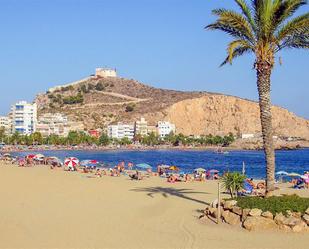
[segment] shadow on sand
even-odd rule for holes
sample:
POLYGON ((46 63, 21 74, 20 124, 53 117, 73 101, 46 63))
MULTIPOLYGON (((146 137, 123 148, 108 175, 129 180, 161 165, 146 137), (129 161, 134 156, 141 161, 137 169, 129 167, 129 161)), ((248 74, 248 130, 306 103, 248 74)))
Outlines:
POLYGON ((180 189, 169 187, 147 187, 145 188, 138 188, 132 189, 129 191, 142 192, 146 192, 149 197, 154 198, 155 193, 156 194, 160 194, 164 197, 167 198, 170 196, 174 196, 185 199, 191 201, 206 205, 208 205, 210 204, 206 202, 192 197, 187 196, 187 195, 198 194, 208 194, 210 193, 194 191, 191 189, 183 189, 185 188, 180 189))

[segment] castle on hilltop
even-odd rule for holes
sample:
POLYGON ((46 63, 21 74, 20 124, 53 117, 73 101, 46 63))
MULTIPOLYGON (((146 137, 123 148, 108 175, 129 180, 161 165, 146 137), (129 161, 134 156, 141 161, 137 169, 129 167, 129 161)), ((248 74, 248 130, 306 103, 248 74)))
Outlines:
POLYGON ((49 89, 48 91, 50 92, 54 92, 55 90, 59 90, 63 87, 73 86, 88 80, 95 78, 115 77, 117 77, 117 73, 116 69, 104 68, 96 68, 95 70, 95 74, 90 76, 90 77, 85 78, 77 81, 71 82, 71 83, 59 86, 55 86, 55 87, 49 89))
POLYGON ((95 72, 95 76, 98 77, 117 77, 117 74, 116 69, 102 68, 96 68, 95 72))

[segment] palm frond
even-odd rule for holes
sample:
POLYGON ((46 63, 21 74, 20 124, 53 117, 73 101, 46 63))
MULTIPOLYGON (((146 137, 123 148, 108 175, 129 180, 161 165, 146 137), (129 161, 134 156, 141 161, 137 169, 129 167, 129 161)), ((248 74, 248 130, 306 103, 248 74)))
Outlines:
POLYGON ((249 6, 245 0, 235 0, 235 1, 240 8, 243 14, 246 18, 248 22, 251 26, 253 32, 256 32, 256 25, 253 18, 251 10, 249 6))
POLYGON ((281 26, 284 22, 286 20, 290 17, 302 6, 306 4, 307 4, 307 0, 287 0, 283 1, 278 1, 281 3, 280 4, 274 8, 274 12, 272 16, 272 25, 271 32, 273 32, 281 26))
POLYGON ((254 42, 254 36, 251 29, 250 25, 246 19, 241 15, 233 11, 224 9, 215 9, 212 13, 220 17, 218 19, 215 23, 206 26, 205 28, 207 29, 214 30, 219 30, 223 31, 236 38, 239 38, 244 39, 253 44, 254 42))
POLYGON ((228 63, 232 64, 233 59, 234 59, 244 54, 245 53, 253 52, 254 48, 254 47, 245 41, 243 40, 236 40, 229 43, 227 50, 228 55, 224 61, 220 66, 220 67, 228 63))
POLYGON ((309 30, 309 13, 306 13, 295 18, 288 22, 277 31, 276 35, 275 35, 277 40, 280 41, 291 35, 295 34, 299 34, 304 33, 309 30))
POLYGON ((305 33, 307 34, 300 34, 294 35, 290 37, 286 38, 280 46, 280 49, 285 48, 292 48, 305 49, 309 49, 309 32, 305 33))

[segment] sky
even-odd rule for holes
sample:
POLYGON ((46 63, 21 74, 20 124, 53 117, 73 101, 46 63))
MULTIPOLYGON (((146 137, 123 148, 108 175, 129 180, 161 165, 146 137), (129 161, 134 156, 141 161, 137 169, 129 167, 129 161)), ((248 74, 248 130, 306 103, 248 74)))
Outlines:
MULTIPOLYGON (((249 99, 257 100, 256 75, 252 68, 254 60, 252 55, 239 58, 230 66, 218 67, 226 56, 226 46, 230 39, 227 35, 217 32, 205 31, 203 27, 215 20, 210 11, 217 7, 238 8, 231 0, 86 0, 0 0, 0 115, 8 114, 11 104, 19 100, 32 101, 37 93, 44 92, 51 87, 71 82, 93 74, 96 67, 107 67, 116 68, 120 77, 132 78, 152 86, 169 89, 217 92, 249 99)), ((300 116, 309 119, 309 85, 307 73, 309 62, 308 50, 288 50, 280 54, 283 64, 277 63, 272 76, 272 103, 286 108, 300 116)), ((299 13, 309 12, 309 8, 307 4, 299 13)))

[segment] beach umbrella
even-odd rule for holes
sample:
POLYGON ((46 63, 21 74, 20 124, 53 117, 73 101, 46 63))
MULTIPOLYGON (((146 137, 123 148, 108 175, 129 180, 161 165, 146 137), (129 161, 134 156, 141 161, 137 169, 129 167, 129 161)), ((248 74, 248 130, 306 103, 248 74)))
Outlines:
POLYGON ((143 169, 152 169, 152 165, 151 167, 150 165, 145 163, 140 163, 142 164, 137 164, 136 167, 143 169))
POLYGON ((82 160, 80 163, 80 165, 85 166, 93 166, 99 163, 97 160, 82 160))
POLYGON ((215 169, 212 169, 207 172, 211 173, 219 173, 219 171, 215 169))
POLYGON ((288 175, 289 173, 285 171, 280 171, 276 172, 276 175, 288 175))
POLYGON ((180 169, 176 166, 171 166, 170 165, 169 170, 175 171, 178 171, 180 169))
POLYGON ((193 171, 197 172, 206 172, 206 169, 202 168, 198 168, 193 171))
POLYGON ((42 154, 37 154, 36 153, 35 158, 43 158, 46 157, 42 154))
POLYGON ((32 159, 36 156, 34 154, 30 154, 25 157, 32 159))
POLYGON ((160 168, 165 169, 169 169, 170 166, 168 165, 159 165, 160 168))
POLYGON ((12 156, 8 153, 6 153, 2 156, 6 157, 10 157, 12 156))
POLYGON ((47 162, 50 163, 55 163, 61 165, 63 165, 63 163, 59 158, 55 157, 49 157, 48 159, 47 157, 47 162))
POLYGON ((37 154, 32 158, 38 160, 42 160, 45 156, 41 154, 37 154))
POLYGON ((68 157, 70 158, 66 158, 64 162, 65 165, 72 168, 72 167, 74 168, 79 164, 79 160, 75 157, 68 157))
POLYGON ((301 177, 301 175, 297 173, 293 172, 290 173, 289 172, 287 176, 294 177, 301 177))

